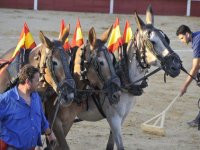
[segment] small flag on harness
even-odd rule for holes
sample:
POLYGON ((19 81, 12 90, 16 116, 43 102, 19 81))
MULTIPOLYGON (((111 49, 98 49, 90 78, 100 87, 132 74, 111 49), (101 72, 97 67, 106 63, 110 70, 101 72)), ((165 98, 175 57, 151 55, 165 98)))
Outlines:
POLYGON ((12 56, 11 61, 18 55, 19 51, 21 48, 28 49, 32 49, 37 46, 36 45, 36 44, 32 36, 32 34, 31 34, 27 25, 25 21, 24 26, 20 35, 20 37, 18 43, 12 56))
POLYGON ((122 44, 122 39, 120 31, 119 23, 119 19, 117 17, 116 20, 113 26, 113 28, 111 33, 110 38, 108 42, 108 48, 109 52, 115 53, 114 54, 114 55, 117 61, 120 59, 119 52, 121 48, 122 44))
POLYGON ((71 46, 72 47, 78 46, 78 47, 82 45, 83 44, 84 44, 83 36, 81 28, 80 20, 78 18, 77 20, 76 27, 72 41, 71 46))
POLYGON ((123 40, 123 44, 126 44, 131 40, 132 36, 132 30, 130 26, 129 22, 127 19, 124 30, 123 36, 122 40, 123 38, 122 42, 123 40))

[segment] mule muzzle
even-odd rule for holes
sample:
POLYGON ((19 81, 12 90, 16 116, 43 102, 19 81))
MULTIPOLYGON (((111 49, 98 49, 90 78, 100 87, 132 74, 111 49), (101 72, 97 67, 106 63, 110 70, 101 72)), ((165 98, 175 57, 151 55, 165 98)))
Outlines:
POLYGON ((72 104, 71 103, 73 100, 75 96, 76 91, 75 90, 75 81, 72 79, 67 79, 60 83, 57 90, 59 95, 60 100, 59 100, 61 104, 66 105, 72 104))
POLYGON ((175 77, 176 77, 180 74, 182 63, 182 62, 177 54, 174 53, 170 55, 165 57, 164 59, 165 60, 161 62, 163 69, 167 74, 174 78, 175 77))
POLYGON ((113 104, 117 104, 119 102, 121 94, 121 86, 120 79, 118 77, 114 77, 116 78, 113 78, 104 85, 104 89, 106 89, 107 95, 108 98, 111 105, 113 104))
POLYGON ((119 102, 121 94, 121 91, 117 91, 112 94, 112 99, 114 103, 117 102, 115 103, 119 102))

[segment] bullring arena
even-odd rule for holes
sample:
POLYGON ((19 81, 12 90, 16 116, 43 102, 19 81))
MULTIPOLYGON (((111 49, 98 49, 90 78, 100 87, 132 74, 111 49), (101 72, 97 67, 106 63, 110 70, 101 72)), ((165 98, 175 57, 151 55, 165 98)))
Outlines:
MULTIPOLYGON (((143 133, 140 127, 141 123, 142 123, 159 113, 162 112, 178 93, 180 87, 186 78, 186 74, 182 72, 178 77, 174 78, 167 76, 167 83, 164 83, 164 72, 161 71, 150 77, 148 82, 149 86, 144 90, 144 94, 137 98, 137 102, 126 119, 122 129, 124 145, 126 150, 196 150, 200 149, 200 132, 195 128, 190 128, 186 123, 194 118, 198 112, 197 101, 200 98, 199 87, 197 87, 195 82, 193 82, 184 96, 178 99, 166 115, 165 124, 166 136, 162 137, 143 133)), ((0 53, 2 54, 12 47, 16 46, 24 21, 28 24, 31 33, 37 44, 40 43, 38 35, 40 30, 44 32, 46 36, 52 39, 57 39, 59 34, 60 23, 62 19, 71 26, 69 40, 71 40, 75 29, 77 17, 79 18, 81 23, 82 29, 84 36, 84 40, 86 40, 88 36, 88 32, 91 27, 94 27, 97 33, 97 36, 100 36, 106 28, 113 24, 116 18, 119 17, 121 32, 122 35, 126 19, 130 21, 131 27, 134 33, 136 26, 133 14, 127 15, 91 13, 82 13, 53 11, 38 11, 14 9, 0 9, 0 28, 0 53)), ((66 138, 71 149, 72 150, 101 150, 105 149, 109 133, 109 127, 106 120, 95 122, 88 122, 84 121, 79 123, 74 124, 66 138)), ((190 45, 182 45, 175 35, 177 27, 182 24, 186 24, 191 27, 191 31, 198 31, 200 28, 200 19, 197 17, 157 16, 155 11, 155 27, 156 27, 164 31, 170 39, 172 48, 178 53, 181 58, 186 69, 189 70, 191 66, 192 54, 190 45)), ((145 19, 145 15, 140 15, 143 20, 145 19)))

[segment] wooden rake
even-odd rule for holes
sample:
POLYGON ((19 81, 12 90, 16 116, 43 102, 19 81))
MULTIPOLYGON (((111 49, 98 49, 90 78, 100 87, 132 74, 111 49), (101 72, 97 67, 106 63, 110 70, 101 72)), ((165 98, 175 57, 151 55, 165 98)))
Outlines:
POLYGON ((164 124, 166 113, 177 99, 179 96, 180 98, 180 92, 167 107, 166 109, 159 114, 152 118, 141 124, 141 129, 145 132, 152 134, 161 136, 165 136, 166 133, 164 128, 164 124))

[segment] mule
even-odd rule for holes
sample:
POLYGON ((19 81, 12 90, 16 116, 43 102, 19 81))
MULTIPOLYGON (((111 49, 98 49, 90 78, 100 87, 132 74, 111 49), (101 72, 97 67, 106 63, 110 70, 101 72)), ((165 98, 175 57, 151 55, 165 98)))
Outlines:
MULTIPOLYGON (((27 50, 21 49, 19 53, 12 62, 8 61, 2 64, 0 69, 1 75, 0 82, 1 86, 0 89, 0 93, 4 92, 4 91, 13 86, 16 85, 17 79, 17 75, 19 71, 22 66, 28 63, 34 66, 40 70, 40 87, 38 87, 38 90, 43 92, 44 93, 49 90, 48 89, 50 86, 59 96, 60 94, 60 100, 64 103, 67 101, 71 101, 74 99, 75 87, 75 83, 72 77, 70 72, 67 58, 64 50, 62 46, 66 38, 68 37, 69 33, 69 26, 65 30, 63 35, 59 40, 51 41, 41 32, 40 33, 40 39, 42 43, 35 48, 31 50, 27 50)), ((13 52, 13 50, 9 50, 3 57, 4 59, 8 59, 11 55, 13 52)))
MULTIPOLYGON (((112 127, 110 133, 109 138, 106 149, 109 150, 114 150, 114 144, 115 142, 118 150, 123 150, 124 148, 122 137, 121 128, 123 124, 126 117, 136 102, 136 97, 142 95, 142 89, 147 86, 144 84, 146 81, 146 74, 151 66, 156 66, 164 70, 166 74, 170 75, 172 77, 177 77, 179 74, 181 69, 182 63, 179 57, 171 48, 169 44, 169 40, 167 36, 161 30, 154 27, 154 17, 153 12, 151 6, 148 6, 146 13, 146 25, 140 18, 136 12, 135 14, 135 18, 137 29, 132 40, 128 44, 127 48, 124 52, 125 60, 125 64, 121 66, 123 71, 127 74, 128 82, 131 84, 124 84, 123 91, 121 95, 119 103, 116 105, 108 105, 104 112, 108 112, 106 117, 109 123, 112 127)), ((84 120, 87 119, 81 114, 79 117, 84 120)))
MULTIPOLYGON (((75 118, 80 112, 85 111, 85 109, 92 99, 98 103, 98 96, 94 93, 102 92, 102 95, 106 94, 108 98, 109 103, 117 103, 119 100, 120 93, 119 89, 120 85, 120 81, 118 77, 115 72, 113 64, 113 55, 110 54, 107 49, 104 45, 106 42, 110 34, 112 28, 110 28, 106 31, 102 35, 101 39, 96 39, 96 33, 94 29, 95 28, 91 28, 89 32, 89 39, 87 44, 82 46, 78 48, 74 55, 73 71, 75 82, 76 80, 77 91, 77 95, 73 103, 69 107, 64 106, 60 106, 57 116, 53 125, 53 130, 57 138, 58 144, 54 147, 49 147, 49 149, 62 150, 70 149, 65 139, 68 132, 72 125, 75 118)), ((48 119, 52 122, 55 114, 51 111, 56 109, 52 104, 55 98, 45 104, 45 108, 48 119)))

